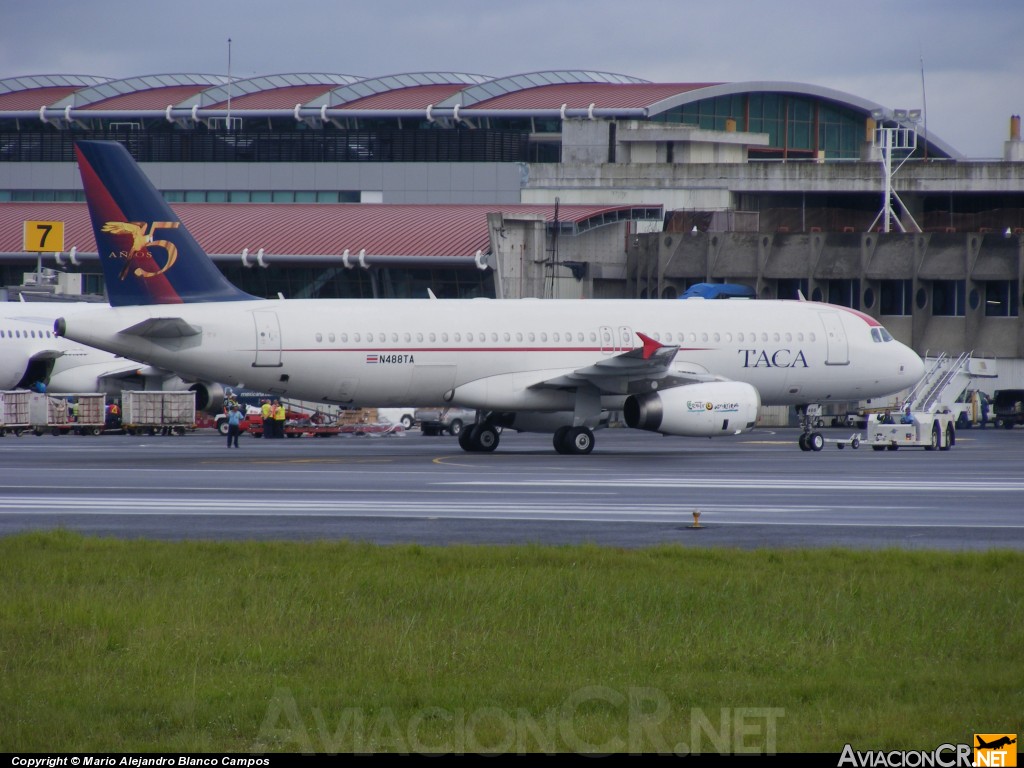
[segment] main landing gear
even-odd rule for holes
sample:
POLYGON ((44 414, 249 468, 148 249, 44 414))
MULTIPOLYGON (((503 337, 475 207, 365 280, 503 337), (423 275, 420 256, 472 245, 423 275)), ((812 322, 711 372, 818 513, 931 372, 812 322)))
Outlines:
POLYGON ((823 423, 820 416, 821 406, 816 403, 797 407, 798 417, 802 431, 798 440, 798 445, 802 451, 812 451, 817 452, 822 450, 825 444, 825 438, 820 432, 812 431, 812 427, 820 427, 823 423))
POLYGON ((458 441, 461 448, 468 452, 492 452, 497 448, 500 439, 498 430, 489 421, 485 420, 465 427, 458 433, 458 441))
POLYGON ((553 436, 553 444, 556 451, 561 454, 585 455, 591 453, 594 447, 595 439, 593 431, 586 426, 562 426, 557 429, 553 436))

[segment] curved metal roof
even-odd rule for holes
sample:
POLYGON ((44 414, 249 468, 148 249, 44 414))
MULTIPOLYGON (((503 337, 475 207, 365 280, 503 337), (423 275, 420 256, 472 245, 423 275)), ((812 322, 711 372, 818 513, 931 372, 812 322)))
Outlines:
MULTIPOLYGON (((393 75, 365 80, 334 90, 324 102, 333 108, 347 105, 377 108, 423 108, 467 87, 492 80, 486 76, 461 73, 424 72, 393 75), (428 100, 423 100, 428 93, 434 96, 428 100)), ((309 106, 321 106, 318 102, 309 106)))
MULTIPOLYGON (((38 116, 46 121, 46 109, 64 110, 63 120, 100 116, 105 112, 127 120, 133 110, 140 113, 167 110, 166 119, 197 120, 196 109, 208 111, 197 119, 222 117, 230 89, 233 111, 240 117, 280 117, 291 111, 297 120, 348 116, 378 118, 425 115, 430 107, 436 117, 458 117, 458 113, 497 117, 556 116, 646 119, 687 103, 723 96, 760 92, 790 93, 828 101, 869 115, 881 105, 854 95, 828 88, 793 82, 756 81, 735 83, 654 83, 630 76, 587 70, 555 70, 496 78, 460 73, 409 73, 370 78, 333 74, 281 74, 231 81, 220 75, 169 74, 110 80, 88 76, 52 75, 12 78, 0 81, 0 119, 38 116)), ((918 126, 919 135, 948 157, 962 158, 961 154, 944 141, 918 126)))
POLYGON ((613 84, 644 83, 649 81, 629 76, 586 70, 561 70, 528 73, 491 80, 474 87, 468 88, 458 95, 447 101, 436 105, 440 107, 456 106, 469 107, 479 102, 495 98, 508 93, 557 84, 578 83, 600 83, 613 84))
POLYGON ((44 105, 48 106, 82 89, 109 81, 105 78, 83 75, 40 75, 9 78, 0 80, 0 112, 19 110, 37 110, 44 105))
MULTIPOLYGON (((151 91, 170 88, 178 90, 182 89, 197 92, 217 82, 224 82, 225 78, 216 75, 202 74, 165 74, 135 77, 118 80, 111 80, 80 90, 57 102, 47 105, 56 109, 63 108, 69 105, 78 108, 93 106, 102 103, 109 103, 116 99, 120 100, 126 109, 135 109, 147 108, 140 105, 151 91), (134 101, 130 98, 122 98, 136 96, 140 101, 134 101)), ((160 106, 164 107, 173 102, 164 101, 160 106)))
POLYGON ((363 78, 351 75, 318 73, 294 73, 288 74, 263 76, 249 79, 225 82, 202 92, 195 101, 186 105, 198 104, 202 107, 214 107, 226 104, 230 93, 233 108, 293 108, 297 102, 303 104, 342 85, 358 82, 363 78))
MULTIPOLYGON (((172 206, 203 248, 221 260, 239 258, 245 248, 252 254, 264 248, 266 261, 296 261, 296 257, 341 259, 347 249, 354 261, 362 251, 378 264, 397 258, 408 264, 420 259, 436 262, 447 258, 474 257, 478 251, 490 252, 487 213, 500 212, 510 215, 539 215, 551 223, 556 215, 551 205, 513 205, 275 204, 185 203, 172 206)), ((95 243, 85 203, 0 203, 0 254, 22 254, 23 221, 65 221, 65 245, 95 259, 95 243)), ((662 218, 662 205, 562 205, 558 211, 560 225, 581 231, 628 218, 662 218)))
MULTIPOLYGON (((884 105, 839 90, 797 82, 783 81, 749 81, 738 83, 728 83, 703 86, 691 91, 679 92, 649 106, 649 116, 654 116, 681 105, 721 96, 755 93, 786 93, 805 96, 810 98, 828 101, 864 112, 869 115, 875 110, 884 109, 884 105)), ((928 142, 951 157, 958 158, 963 156, 948 143, 933 135, 929 135, 922 126, 918 126, 918 133, 928 142)))
POLYGON ((104 82, 109 82, 110 78, 86 75, 37 75, 33 76, 24 76, 0 79, 0 94, 18 91, 53 88, 77 88, 89 87, 104 82))
POLYGON ((473 107, 481 109, 559 109, 563 104, 570 108, 583 109, 592 104, 601 109, 644 109, 655 103, 683 93, 702 90, 708 86, 701 84, 652 84, 567 83, 542 86, 506 93, 490 99, 477 102, 473 107))

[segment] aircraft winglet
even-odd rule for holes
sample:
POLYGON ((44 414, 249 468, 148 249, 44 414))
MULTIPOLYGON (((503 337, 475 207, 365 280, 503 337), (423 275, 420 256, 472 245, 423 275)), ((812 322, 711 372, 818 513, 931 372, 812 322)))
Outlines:
POLYGON ((664 345, 643 333, 637 332, 637 334, 643 343, 642 357, 646 360, 651 358, 656 353, 658 349, 662 348, 664 345))

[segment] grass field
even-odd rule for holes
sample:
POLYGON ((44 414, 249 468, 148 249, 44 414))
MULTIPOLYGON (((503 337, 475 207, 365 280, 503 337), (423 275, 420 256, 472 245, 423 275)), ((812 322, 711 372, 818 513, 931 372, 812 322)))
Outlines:
POLYGON ((1024 555, 1017 553, 854 552, 845 550, 743 551, 666 547, 631 551, 587 546, 463 547, 379 546, 351 543, 176 543, 96 539, 60 532, 0 538, 0 752, 95 751, 505 752, 828 751, 934 747, 969 740, 977 733, 1021 733, 1024 697, 1024 555))

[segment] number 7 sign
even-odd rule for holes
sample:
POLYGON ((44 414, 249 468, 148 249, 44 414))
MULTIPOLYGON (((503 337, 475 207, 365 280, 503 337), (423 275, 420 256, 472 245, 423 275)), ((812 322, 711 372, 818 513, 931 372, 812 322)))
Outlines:
POLYGON ((24 250, 31 252, 52 252, 56 253, 64 251, 64 221, 24 221, 24 250))

